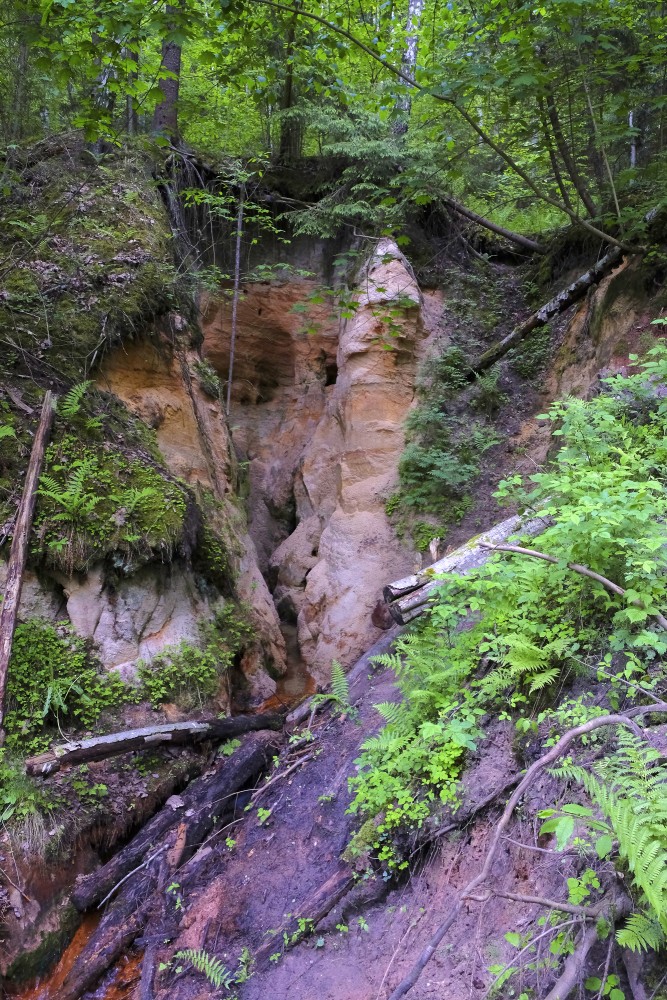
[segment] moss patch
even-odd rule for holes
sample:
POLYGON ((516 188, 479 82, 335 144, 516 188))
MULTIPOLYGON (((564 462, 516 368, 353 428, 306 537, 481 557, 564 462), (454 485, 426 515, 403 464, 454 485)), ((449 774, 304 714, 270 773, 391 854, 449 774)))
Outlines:
POLYGON ((76 147, 54 158, 33 162, 11 175, 8 191, 0 201, 0 230, 7 253, 0 257, 0 343, 4 346, 0 374, 10 376, 18 371, 75 381, 92 368, 106 350, 145 328, 152 319, 174 308, 187 308, 188 293, 179 280, 172 261, 170 228, 147 162, 139 155, 113 154, 100 165, 84 164, 76 147))

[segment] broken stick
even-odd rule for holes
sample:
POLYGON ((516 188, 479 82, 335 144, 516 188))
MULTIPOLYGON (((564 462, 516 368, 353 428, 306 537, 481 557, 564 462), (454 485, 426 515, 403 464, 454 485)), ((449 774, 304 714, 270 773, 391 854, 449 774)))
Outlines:
POLYGON ((38 429, 34 440, 26 476, 25 484, 16 519, 10 552, 4 598, 0 615, 0 747, 4 742, 5 696, 8 670, 28 551, 28 546, 36 499, 37 490, 46 448, 54 418, 56 397, 48 390, 44 397, 38 429))

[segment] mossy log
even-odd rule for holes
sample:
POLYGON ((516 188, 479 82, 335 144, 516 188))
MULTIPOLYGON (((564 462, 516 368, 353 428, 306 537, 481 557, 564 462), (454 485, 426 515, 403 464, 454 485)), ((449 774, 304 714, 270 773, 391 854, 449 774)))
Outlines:
POLYGON ((248 732, 268 729, 277 730, 282 728, 283 718, 276 714, 259 714, 247 716, 242 715, 230 718, 213 718, 145 727, 78 741, 72 741, 25 760, 25 769, 28 774, 45 777, 55 773, 64 768, 91 761, 97 761, 128 752, 149 749, 164 744, 172 745, 199 742, 206 740, 223 740, 233 738, 248 732))
POLYGON ((478 373, 488 369, 536 328, 546 325, 551 319, 565 311, 568 307, 584 297, 590 287, 597 283, 621 261, 624 252, 615 246, 610 252, 563 290, 511 331, 507 336, 488 349, 471 367, 471 379, 478 373))
POLYGON ((459 575, 484 565, 489 559, 492 553, 488 546, 503 542, 512 535, 518 534, 531 537, 539 534, 550 525, 549 518, 528 518, 517 515, 509 518, 476 537, 421 572, 388 584, 384 589, 383 595, 392 616, 398 624, 404 625, 422 614, 439 582, 437 576, 450 573, 459 575))
POLYGON ((276 752, 282 741, 281 735, 270 732, 258 732, 247 737, 242 746, 228 758, 221 758, 211 771, 190 784, 181 795, 171 797, 164 806, 125 847, 100 869, 79 880, 72 895, 72 901, 79 911, 84 911, 106 899, 132 872, 132 882, 141 882, 145 877, 142 872, 150 868, 150 859, 161 850, 167 836, 181 821, 186 822, 186 841, 183 852, 184 858, 198 848, 218 817, 230 807, 229 799, 261 771, 270 757, 276 752))

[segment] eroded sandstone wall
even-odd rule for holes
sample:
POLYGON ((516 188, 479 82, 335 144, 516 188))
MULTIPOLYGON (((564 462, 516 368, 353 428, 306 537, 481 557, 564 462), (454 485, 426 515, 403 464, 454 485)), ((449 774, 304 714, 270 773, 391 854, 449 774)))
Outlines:
MULTIPOLYGON (((425 303, 409 264, 392 241, 378 242, 359 282, 353 316, 344 320, 326 304, 305 307, 317 286, 303 280, 279 286, 257 285, 246 288, 239 308, 237 352, 233 382, 231 423, 236 446, 248 462, 250 529, 282 619, 297 626, 300 651, 310 672, 320 681, 328 680, 333 658, 347 666, 375 641, 380 631, 372 616, 386 580, 413 570, 417 554, 397 538, 386 515, 384 504, 396 485, 398 460, 404 445, 403 422, 413 402, 417 370, 428 349, 437 319, 437 308, 425 303)), ((223 379, 227 379, 231 312, 228 300, 210 299, 203 304, 204 353, 223 379)))

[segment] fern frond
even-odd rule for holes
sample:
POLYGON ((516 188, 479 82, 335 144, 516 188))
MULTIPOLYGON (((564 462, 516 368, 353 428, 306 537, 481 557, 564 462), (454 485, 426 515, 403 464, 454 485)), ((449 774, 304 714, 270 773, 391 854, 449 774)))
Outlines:
POLYGON ((395 724, 404 715, 405 709, 401 703, 387 702, 382 703, 376 704, 373 707, 380 713, 387 723, 395 724))
POLYGON ((332 693, 337 702, 345 707, 349 707, 350 703, 350 696, 348 679, 341 665, 337 660, 332 661, 332 693))
POLYGON ((559 667, 552 667, 533 676, 529 690, 529 693, 532 694, 554 683, 560 673, 559 667))
POLYGON ((234 974, 229 971, 221 960, 211 955, 203 949, 186 949, 176 953, 174 958, 189 962, 196 970, 204 974, 211 984, 218 989, 222 987, 229 988, 234 982, 234 974))
POLYGON ((658 951, 665 942, 665 933, 659 923, 646 914, 634 913, 627 918, 625 926, 616 933, 616 940, 620 945, 633 951, 658 951))
POLYGON ((77 384, 62 398, 59 404, 58 409, 63 416, 70 418, 77 415, 79 413, 82 401, 86 393, 92 384, 88 379, 77 384))

